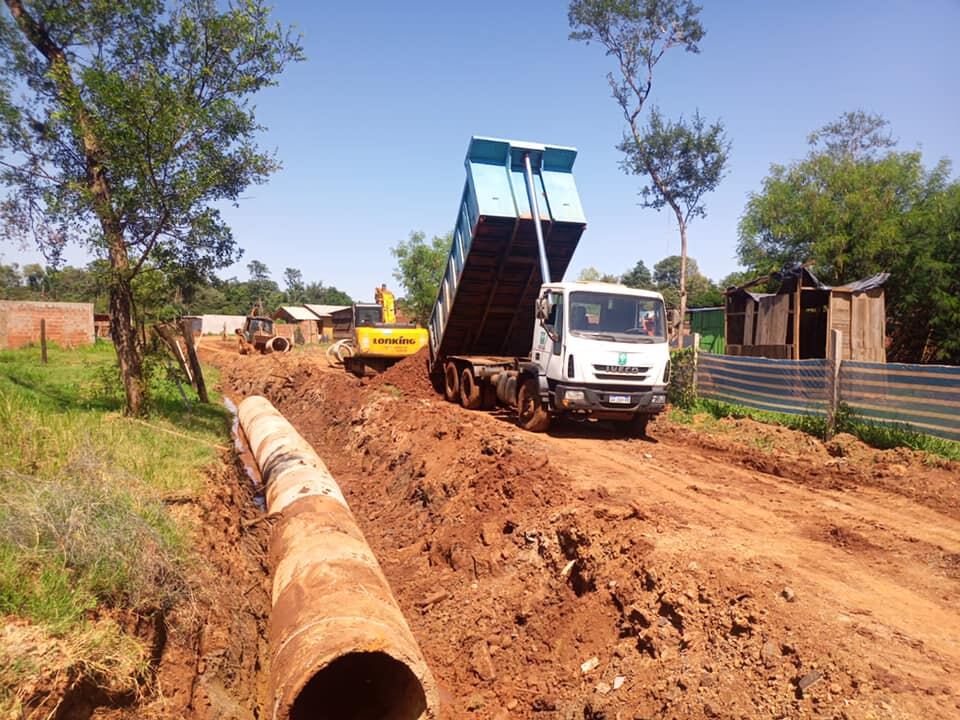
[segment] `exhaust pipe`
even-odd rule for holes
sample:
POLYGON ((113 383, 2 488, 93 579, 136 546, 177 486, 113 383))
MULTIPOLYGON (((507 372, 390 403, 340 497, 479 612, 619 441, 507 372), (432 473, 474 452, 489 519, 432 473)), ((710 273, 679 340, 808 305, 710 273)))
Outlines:
POLYGON ((356 523, 339 487, 319 456, 267 399, 252 395, 239 404, 238 415, 265 484, 267 511, 281 516, 270 537, 269 554, 273 577, 269 641, 270 652, 269 715, 273 720, 302 720, 316 718, 415 720, 435 720, 439 715, 439 697, 432 675, 373 554, 356 523))

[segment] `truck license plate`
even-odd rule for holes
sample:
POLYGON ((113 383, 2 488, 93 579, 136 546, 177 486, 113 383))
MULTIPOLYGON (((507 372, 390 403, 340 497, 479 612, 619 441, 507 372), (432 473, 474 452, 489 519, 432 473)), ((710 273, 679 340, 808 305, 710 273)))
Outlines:
POLYGON ((608 401, 612 404, 622 404, 627 405, 631 404, 631 395, 616 395, 612 394, 608 396, 608 401))

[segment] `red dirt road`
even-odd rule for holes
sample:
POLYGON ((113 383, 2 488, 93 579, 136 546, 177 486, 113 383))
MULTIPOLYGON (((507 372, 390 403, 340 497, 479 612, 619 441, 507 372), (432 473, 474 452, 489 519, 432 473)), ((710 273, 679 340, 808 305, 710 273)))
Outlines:
POLYGON ((875 451, 842 436, 828 446, 800 433, 745 421, 712 423, 707 433, 660 419, 650 427, 651 441, 620 439, 604 425, 564 425, 548 436, 523 433, 504 416, 466 411, 431 393, 419 361, 408 361, 372 381, 358 381, 309 357, 240 358, 217 352, 226 387, 235 394, 267 394, 328 461, 377 556, 445 694, 445 717, 493 718, 878 718, 960 718, 960 465, 931 461, 913 452, 875 451))

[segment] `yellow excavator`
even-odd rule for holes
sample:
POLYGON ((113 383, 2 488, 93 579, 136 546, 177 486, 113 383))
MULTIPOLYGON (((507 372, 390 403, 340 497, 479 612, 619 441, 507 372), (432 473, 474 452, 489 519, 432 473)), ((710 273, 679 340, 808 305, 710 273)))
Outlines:
POLYGON ((353 305, 353 321, 352 336, 331 345, 327 352, 328 359, 342 363, 346 370, 358 376, 376 375, 402 359, 415 353, 428 344, 428 330, 413 323, 397 323, 395 295, 384 284, 375 289, 375 303, 357 303, 353 305))

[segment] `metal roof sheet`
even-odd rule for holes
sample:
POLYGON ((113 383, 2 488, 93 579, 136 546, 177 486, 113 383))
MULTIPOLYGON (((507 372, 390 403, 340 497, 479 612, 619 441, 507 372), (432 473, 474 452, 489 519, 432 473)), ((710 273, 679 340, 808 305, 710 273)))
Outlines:
POLYGON ((310 304, 305 304, 304 307, 314 314, 315 317, 329 317, 332 313, 347 309, 351 306, 330 305, 310 304))
POLYGON ((295 320, 299 321, 308 320, 317 320, 317 315, 310 310, 307 306, 280 306, 275 314, 275 315, 280 312, 284 312, 295 320))

